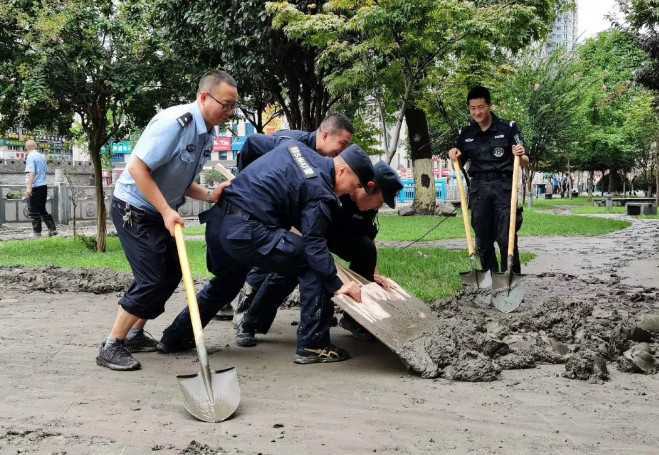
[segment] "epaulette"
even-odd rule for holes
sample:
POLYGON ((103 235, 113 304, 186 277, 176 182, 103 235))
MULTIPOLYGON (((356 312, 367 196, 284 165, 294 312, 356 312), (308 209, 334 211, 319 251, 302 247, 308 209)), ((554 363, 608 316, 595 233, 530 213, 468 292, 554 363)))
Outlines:
POLYGON ((515 126, 515 121, 511 121, 509 125, 512 129, 513 126, 515 126))
POLYGON ((193 117, 191 113, 190 112, 186 112, 186 113, 180 116, 176 119, 178 124, 183 128, 184 128, 192 121, 193 117))

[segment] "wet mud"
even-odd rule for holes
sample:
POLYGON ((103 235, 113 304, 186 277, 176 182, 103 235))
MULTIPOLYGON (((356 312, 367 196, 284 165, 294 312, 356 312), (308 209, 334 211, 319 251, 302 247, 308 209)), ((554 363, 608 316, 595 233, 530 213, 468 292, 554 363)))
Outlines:
POLYGON ((436 326, 421 333, 402 350, 401 357, 412 370, 427 378, 440 377, 463 381, 491 381, 497 379, 500 370, 530 368, 538 364, 565 364, 565 378, 598 382, 608 380, 607 363, 618 364, 620 371, 653 373, 657 370, 653 363, 659 340, 657 297, 657 289, 653 287, 642 288, 628 286, 615 279, 604 280, 591 278, 581 279, 572 275, 548 273, 526 276, 525 281, 527 289, 525 300, 519 310, 508 314, 502 313, 489 305, 483 291, 467 290, 453 299, 436 303, 432 306, 438 317, 436 326), (648 365, 641 369, 637 364, 648 365))
POLYGON ((39 291, 50 293, 75 292, 87 292, 97 294, 125 291, 132 282, 132 274, 117 272, 106 269, 68 269, 57 267, 45 267, 43 268, 0 268, 0 286, 6 289, 28 292, 35 292, 39 291))

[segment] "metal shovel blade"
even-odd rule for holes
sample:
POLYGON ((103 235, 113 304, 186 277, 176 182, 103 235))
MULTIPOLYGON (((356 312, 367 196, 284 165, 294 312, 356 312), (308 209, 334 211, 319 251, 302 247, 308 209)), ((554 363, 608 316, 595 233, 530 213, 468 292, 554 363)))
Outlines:
POLYGON ((491 299, 494 306, 499 310, 505 313, 510 313, 519 307, 523 300, 525 293, 525 287, 523 281, 524 275, 505 272, 506 273, 496 273, 492 275, 492 286, 491 299))
POLYGON ((240 404, 240 391, 236 368, 232 367, 225 369, 206 373, 210 379, 206 382, 204 371, 196 374, 176 376, 178 380, 183 396, 185 409, 193 416, 199 420, 212 423, 224 421, 234 414, 240 404))

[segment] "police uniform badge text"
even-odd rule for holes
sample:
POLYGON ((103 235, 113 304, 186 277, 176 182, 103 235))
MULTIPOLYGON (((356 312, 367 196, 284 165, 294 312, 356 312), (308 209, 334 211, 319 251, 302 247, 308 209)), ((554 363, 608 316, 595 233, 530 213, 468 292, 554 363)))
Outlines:
POLYGON ((300 149, 296 146, 292 146, 287 149, 297 165, 303 173, 307 179, 317 176, 314 170, 301 153, 300 149))

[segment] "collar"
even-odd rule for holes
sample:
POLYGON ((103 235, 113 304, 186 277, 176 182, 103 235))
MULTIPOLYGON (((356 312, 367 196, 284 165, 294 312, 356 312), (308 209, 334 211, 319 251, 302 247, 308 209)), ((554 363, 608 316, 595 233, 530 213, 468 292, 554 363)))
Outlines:
POLYGON ((317 151, 316 148, 316 140, 318 132, 318 130, 315 130, 315 131, 308 133, 310 137, 309 138, 309 146, 313 149, 317 151))
POLYGON ((500 121, 498 117, 493 113, 491 113, 491 123, 490 127, 486 130, 482 131, 478 123, 473 120, 470 121, 470 126, 474 127, 475 128, 480 132, 485 134, 491 131, 501 131, 500 126, 500 121))
POLYGON ((207 134, 211 134, 208 130, 199 105, 197 100, 196 102, 191 103, 191 107, 190 111, 193 117, 195 124, 196 131, 198 135, 207 134))

